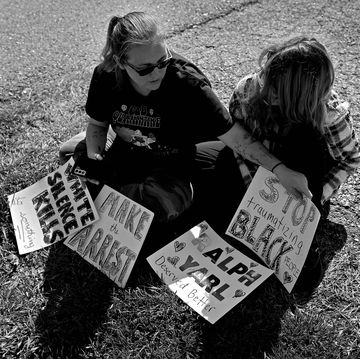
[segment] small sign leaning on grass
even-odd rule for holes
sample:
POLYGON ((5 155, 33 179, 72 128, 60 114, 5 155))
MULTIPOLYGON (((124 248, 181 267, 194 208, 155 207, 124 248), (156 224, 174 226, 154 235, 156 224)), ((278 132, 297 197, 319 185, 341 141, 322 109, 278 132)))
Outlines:
POLYGON ((272 274, 271 270, 249 258, 223 240, 206 222, 202 222, 155 253, 147 258, 150 265, 175 294, 199 314, 213 324, 232 308, 243 300, 272 274))
POLYGON ((309 198, 297 199, 288 193, 273 173, 260 166, 228 227, 226 234, 238 240, 249 248, 262 259, 267 266, 274 271, 275 275, 290 293, 293 288, 301 271, 310 248, 320 217, 320 212, 309 198))
POLYGON ((83 188, 79 179, 70 173, 73 163, 72 159, 65 164, 53 172, 32 185, 20 191, 8 196, 8 201, 12 218, 17 243, 20 254, 25 254, 48 246, 63 239, 68 236, 77 232, 86 226, 91 224, 98 219, 98 215, 88 190, 83 188))
POLYGON ((95 200, 95 207, 97 208, 100 218, 97 222, 83 229, 74 235, 69 237, 65 240, 64 244, 79 254, 88 262, 105 274, 119 286, 124 288, 146 236, 152 221, 154 214, 144 207, 106 185, 105 184, 95 200))

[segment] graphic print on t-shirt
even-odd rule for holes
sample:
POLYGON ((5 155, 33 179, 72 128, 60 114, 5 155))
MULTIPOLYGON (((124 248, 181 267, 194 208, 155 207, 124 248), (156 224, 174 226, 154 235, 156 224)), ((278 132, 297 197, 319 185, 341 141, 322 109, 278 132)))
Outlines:
POLYGON ((152 107, 144 105, 139 106, 122 104, 119 110, 113 111, 112 122, 115 127, 116 125, 116 132, 122 139, 137 146, 150 148, 150 144, 157 142, 155 132, 160 129, 160 117, 157 115, 152 107))

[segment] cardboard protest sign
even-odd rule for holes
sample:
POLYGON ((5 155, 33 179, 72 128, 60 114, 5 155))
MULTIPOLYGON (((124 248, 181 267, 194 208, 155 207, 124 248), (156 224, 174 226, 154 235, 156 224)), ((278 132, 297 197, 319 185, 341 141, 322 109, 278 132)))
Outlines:
POLYGON ((206 222, 202 222, 155 253, 147 258, 150 265, 175 294, 198 313, 210 322, 214 323, 262 283, 271 275, 272 271, 244 255, 223 240, 206 222))
POLYGON ((76 252, 115 282, 120 287, 124 288, 146 236, 153 218, 154 214, 144 207, 134 201, 105 185, 100 192, 95 200, 95 205, 98 211, 100 218, 96 223, 85 228, 76 234, 67 238, 64 244, 76 252))
POLYGON ((70 173, 73 163, 72 159, 47 176, 43 178, 34 184, 20 191, 8 196, 8 201, 15 232, 16 239, 20 255, 28 253, 48 246, 78 231, 82 228, 92 223, 98 219, 98 215, 88 190, 83 188, 78 178, 70 173))
POLYGON ((259 167, 228 228, 226 234, 240 241, 255 252, 275 274, 290 293, 298 278, 304 264, 320 218, 320 213, 314 204, 307 198, 298 200, 287 192, 273 173, 264 168, 259 167))

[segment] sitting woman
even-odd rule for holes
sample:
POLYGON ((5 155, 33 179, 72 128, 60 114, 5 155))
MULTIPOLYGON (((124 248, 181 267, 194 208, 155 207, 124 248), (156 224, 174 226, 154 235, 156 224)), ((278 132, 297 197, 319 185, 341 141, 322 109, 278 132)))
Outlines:
MULTIPOLYGON (((334 68, 325 47, 314 38, 298 37, 278 45, 271 46, 262 52, 259 59, 260 70, 256 73, 245 76, 237 85, 230 101, 230 112, 232 119, 250 132, 254 138, 262 142, 281 162, 275 166, 276 170, 285 165, 302 173, 307 177, 309 188, 313 195, 312 200, 321 212, 323 219, 329 214, 329 199, 335 195, 340 186, 360 164, 359 144, 355 134, 347 103, 342 101, 333 89, 334 77, 334 68)), ((317 251, 316 236, 301 276, 294 290, 316 287, 322 277, 322 270, 317 251)), ((238 164, 244 181, 249 184, 257 166, 236 154, 238 164)))
MULTIPOLYGON (((329 208, 329 199, 335 195, 340 186, 360 164, 359 144, 354 131, 347 103, 342 101, 333 89, 334 77, 334 68, 325 47, 313 38, 297 37, 279 45, 270 46, 261 53, 259 60, 260 70, 256 73, 245 76, 237 85, 230 101, 230 113, 233 120, 239 123, 268 148, 270 152, 282 161, 277 166, 285 165, 306 175, 313 196, 312 200, 322 213, 323 217, 327 216, 329 208)), ((256 168, 253 164, 237 155, 238 162, 242 176, 248 185, 256 168)))
POLYGON ((86 178, 90 193, 95 197, 104 183, 143 205, 155 213, 154 222, 166 223, 172 221, 189 208, 193 199, 193 191, 191 177, 194 165, 195 143, 204 139, 215 138, 229 131, 232 125, 227 109, 223 106, 212 90, 209 80, 197 67, 170 49, 154 18, 142 12, 132 12, 122 16, 113 16, 109 23, 105 46, 102 52, 102 61, 94 70, 90 85, 85 109, 89 119, 86 131, 77 135, 62 145, 60 152, 60 162, 64 164, 72 155, 76 159, 81 155, 93 160, 93 178, 86 178))

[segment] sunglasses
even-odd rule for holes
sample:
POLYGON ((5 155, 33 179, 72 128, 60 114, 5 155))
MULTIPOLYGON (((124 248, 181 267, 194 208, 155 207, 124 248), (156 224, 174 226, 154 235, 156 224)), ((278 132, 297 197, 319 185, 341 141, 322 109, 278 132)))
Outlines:
POLYGON ((169 57, 168 57, 162 61, 161 61, 154 65, 152 65, 142 69, 138 69, 131 64, 127 62, 126 63, 129 67, 133 69, 139 76, 145 76, 153 72, 155 68, 162 69, 168 66, 172 58, 172 56, 170 52, 168 50, 169 57))

